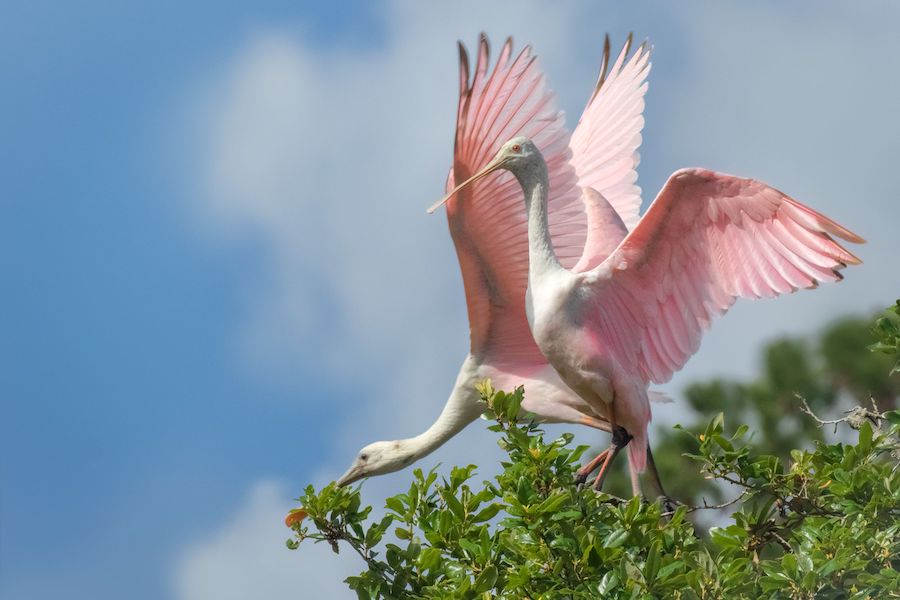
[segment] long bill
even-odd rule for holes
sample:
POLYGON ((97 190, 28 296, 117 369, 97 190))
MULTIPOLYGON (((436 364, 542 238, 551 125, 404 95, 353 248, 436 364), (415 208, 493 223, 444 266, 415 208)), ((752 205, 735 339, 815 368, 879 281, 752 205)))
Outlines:
POLYGON ((495 158, 480 171, 465 181, 458 185, 440 200, 427 209, 427 213, 431 214, 448 201, 451 197, 462 189, 495 171, 503 167, 505 161, 501 159, 499 161, 495 158))
POLYGON ((360 471, 362 470, 356 465, 352 465, 349 470, 336 481, 337 487, 344 487, 357 481, 365 475, 360 471))

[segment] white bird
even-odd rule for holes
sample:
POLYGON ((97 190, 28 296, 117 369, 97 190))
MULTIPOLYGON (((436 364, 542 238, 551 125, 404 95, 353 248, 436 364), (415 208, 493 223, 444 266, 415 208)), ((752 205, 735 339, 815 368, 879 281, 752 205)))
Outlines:
POLYGON ((833 221, 763 183, 700 169, 683 169, 673 174, 638 224, 598 266, 583 272, 567 270, 555 251, 547 200, 555 194, 547 163, 533 140, 519 136, 504 144, 488 164, 449 193, 442 202, 498 170, 512 172, 523 192, 528 223, 529 267, 527 295, 529 323, 537 345, 565 382, 599 413, 604 413, 613 428, 613 443, 594 485, 598 490, 616 453, 634 437, 628 453, 632 472, 643 471, 647 457, 647 427, 651 417, 647 385, 667 381, 698 349, 702 335, 714 316, 724 313, 738 297, 770 297, 842 278, 837 270, 860 261, 831 237, 860 244, 864 240, 833 221))
MULTIPOLYGON (((631 36, 611 68, 609 38, 605 43, 600 75, 578 127, 570 141, 562 113, 556 109, 554 95, 545 86, 544 77, 528 47, 513 59, 511 39, 503 47, 491 73, 487 38, 482 35, 472 81, 467 53, 460 43, 460 89, 453 165, 447 184, 448 191, 486 163, 509 137, 527 134, 545 150, 552 184, 548 201, 549 237, 563 265, 582 271, 599 264, 627 233, 626 223, 636 220, 641 193, 635 184, 646 77, 650 66, 648 49, 643 44, 630 56, 631 36)), ((544 421, 580 424, 611 432, 603 404, 589 403, 565 385, 536 345, 528 325, 525 302, 528 273, 527 219, 521 209, 521 190, 513 177, 499 177, 475 184, 447 203, 448 222, 463 276, 470 327, 470 349, 446 405, 435 423, 420 435, 407 439, 377 442, 364 446, 338 484, 346 485, 365 477, 396 471, 428 455, 480 415, 485 409, 474 384, 489 378, 496 388, 509 390, 524 384, 525 394, 522 409, 544 421)), ((606 456, 602 454, 583 468, 579 476, 584 479, 606 456)), ((638 483, 633 476, 632 486, 638 494, 638 483)))

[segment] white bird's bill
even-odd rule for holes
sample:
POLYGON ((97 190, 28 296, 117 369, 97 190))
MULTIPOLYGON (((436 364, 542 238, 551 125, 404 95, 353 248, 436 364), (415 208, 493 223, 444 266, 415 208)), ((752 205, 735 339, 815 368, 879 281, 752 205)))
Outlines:
POLYGON ((448 193, 440 200, 427 209, 427 214, 432 214, 440 207, 448 201, 452 196, 465 187, 484 177, 503 166, 504 162, 495 158, 480 171, 465 181, 461 183, 448 193))
POLYGON ((335 482, 338 487, 344 487, 353 483, 363 478, 365 475, 357 464, 354 464, 350 469, 335 482))

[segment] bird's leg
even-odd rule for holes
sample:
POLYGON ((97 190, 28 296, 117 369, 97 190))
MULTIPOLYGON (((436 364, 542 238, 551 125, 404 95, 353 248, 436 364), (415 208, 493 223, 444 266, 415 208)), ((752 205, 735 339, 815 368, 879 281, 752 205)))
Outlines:
POLYGON ((612 442, 607 452, 607 457, 594 482, 593 487, 595 491, 601 491, 610 466, 619 452, 629 443, 632 437, 625 429, 614 424, 614 420, 610 419, 613 424, 613 431, 612 442))
POLYGON ((641 488, 640 477, 639 473, 632 469, 629 469, 630 473, 631 482, 632 490, 632 495, 640 497, 643 499, 644 495, 641 488))
MULTIPOLYGON (((579 488, 585 483, 592 472, 597 469, 605 458, 608 451, 603 451, 576 472, 574 479, 579 488)), ((584 416, 580 419, 582 424, 593 428, 611 433, 611 425, 605 420, 590 416, 584 416)))
POLYGON ((677 502, 668 496, 664 489, 659 473, 654 460, 652 452, 648 443, 647 452, 647 460, 650 473, 658 492, 663 501, 663 507, 666 512, 673 512, 677 506, 677 502))
POLYGON ((606 458, 609 451, 608 449, 601 452, 594 458, 576 472, 574 480, 580 486, 586 482, 589 475, 600 466, 600 465, 606 458))

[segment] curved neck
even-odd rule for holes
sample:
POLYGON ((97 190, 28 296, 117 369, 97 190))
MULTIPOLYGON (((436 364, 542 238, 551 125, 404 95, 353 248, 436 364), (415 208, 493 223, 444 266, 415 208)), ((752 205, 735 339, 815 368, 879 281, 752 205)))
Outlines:
MULTIPOLYGON (((424 432, 414 437, 406 439, 402 442, 417 460, 428 455, 446 442, 473 421, 483 412, 484 408, 479 401, 478 394, 469 378, 464 382, 458 381, 437 420, 424 432)), ((462 372, 459 379, 464 379, 462 372)))
POLYGON ((549 178, 546 164, 542 156, 538 153, 534 158, 521 168, 517 169, 513 172, 523 189, 528 217, 529 261, 529 281, 551 272, 563 269, 555 254, 549 227, 548 210, 548 204, 549 178))

